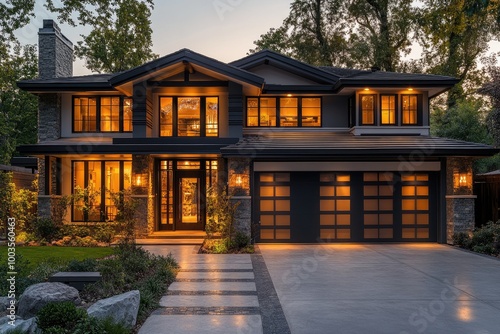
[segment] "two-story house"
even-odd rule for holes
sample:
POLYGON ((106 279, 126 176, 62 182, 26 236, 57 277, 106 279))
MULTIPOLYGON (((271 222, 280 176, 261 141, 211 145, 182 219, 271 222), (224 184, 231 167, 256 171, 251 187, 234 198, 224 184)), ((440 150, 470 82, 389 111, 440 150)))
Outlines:
POLYGON ((88 189, 93 195, 73 204, 67 220, 73 222, 93 221, 100 222, 112 221, 117 211, 108 193, 131 188, 143 214, 137 229, 138 236, 148 236, 156 231, 203 230, 206 219, 206 190, 218 183, 226 185, 234 201, 239 201, 237 225, 240 230, 253 233, 259 242, 334 242, 419 241, 450 242, 454 232, 471 230, 474 225, 474 197, 472 193, 472 163, 474 158, 493 155, 499 151, 487 145, 430 137, 429 101, 458 83, 455 78, 441 76, 312 66, 270 51, 262 51, 227 64, 186 49, 181 50, 122 73, 72 77, 73 47, 52 20, 45 20, 39 35, 39 79, 19 82, 19 87, 39 96, 39 143, 21 147, 19 151, 38 157, 40 175, 39 214, 49 216, 52 196, 71 194, 77 189, 88 189))

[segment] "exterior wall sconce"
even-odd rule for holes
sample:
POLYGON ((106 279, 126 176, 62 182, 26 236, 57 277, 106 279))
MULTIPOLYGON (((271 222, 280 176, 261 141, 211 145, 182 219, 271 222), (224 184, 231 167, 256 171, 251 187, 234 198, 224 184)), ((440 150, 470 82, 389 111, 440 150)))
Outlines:
POLYGON ((453 175, 453 181, 454 189, 458 190, 461 189, 472 189, 472 175, 471 171, 466 171, 455 169, 453 175))
POLYGON ((248 175, 246 174, 232 174, 229 183, 230 187, 238 188, 242 188, 244 189, 248 188, 249 184, 248 179, 248 175))
POLYGON ((139 188, 143 188, 147 186, 147 174, 136 174, 133 179, 133 185, 139 188))

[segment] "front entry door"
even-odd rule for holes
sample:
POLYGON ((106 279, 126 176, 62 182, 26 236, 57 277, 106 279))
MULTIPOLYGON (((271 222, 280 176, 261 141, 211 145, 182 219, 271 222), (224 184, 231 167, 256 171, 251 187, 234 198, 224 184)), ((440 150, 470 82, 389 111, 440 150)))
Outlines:
POLYGON ((177 191, 176 200, 176 216, 175 229, 180 230, 201 230, 204 228, 205 218, 205 196, 206 189, 203 172, 199 171, 177 171, 176 180, 177 191))

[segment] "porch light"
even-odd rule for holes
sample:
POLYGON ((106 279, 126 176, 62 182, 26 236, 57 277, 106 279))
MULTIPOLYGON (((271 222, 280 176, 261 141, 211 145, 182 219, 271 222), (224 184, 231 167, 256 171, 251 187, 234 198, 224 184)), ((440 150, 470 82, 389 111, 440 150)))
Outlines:
POLYGON ((369 91, 371 89, 367 88, 364 88, 365 91, 369 91))
POLYGON ((230 181, 229 183, 230 187, 235 188, 247 189, 249 184, 248 179, 248 175, 244 174, 234 174, 230 177, 230 181))
POLYGON ((464 188, 468 189, 472 188, 472 174, 470 171, 466 171, 455 169, 454 171, 453 178, 454 182, 453 182, 455 190, 456 189, 460 189, 464 188))
POLYGON ((139 188, 142 188, 147 187, 148 181, 147 183, 147 178, 148 178, 147 174, 136 174, 133 178, 134 183, 133 185, 139 188))

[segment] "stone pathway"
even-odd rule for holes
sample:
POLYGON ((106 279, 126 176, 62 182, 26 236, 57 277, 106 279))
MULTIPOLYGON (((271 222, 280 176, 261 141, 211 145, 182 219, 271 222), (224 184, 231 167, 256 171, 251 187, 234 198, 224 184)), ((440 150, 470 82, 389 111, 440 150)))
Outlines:
POLYGON ((161 308, 153 312, 141 328, 139 334, 167 333, 171 334, 182 333, 242 333, 262 334, 275 333, 285 334, 290 332, 269 274, 260 254, 250 255, 244 254, 232 255, 221 255, 191 254, 177 259, 181 268, 175 282, 171 284, 167 293, 160 301, 161 308))

